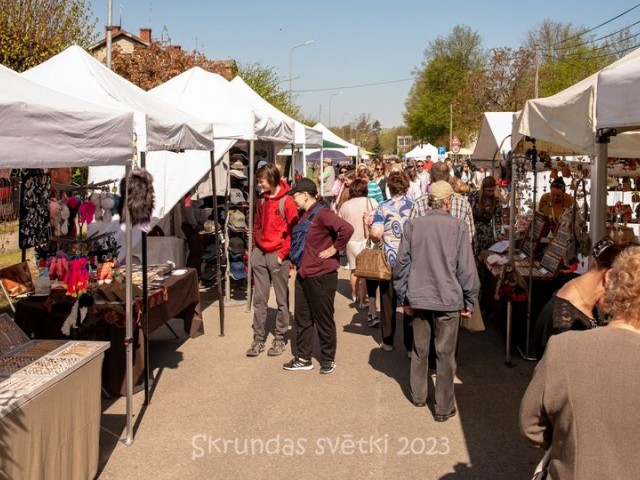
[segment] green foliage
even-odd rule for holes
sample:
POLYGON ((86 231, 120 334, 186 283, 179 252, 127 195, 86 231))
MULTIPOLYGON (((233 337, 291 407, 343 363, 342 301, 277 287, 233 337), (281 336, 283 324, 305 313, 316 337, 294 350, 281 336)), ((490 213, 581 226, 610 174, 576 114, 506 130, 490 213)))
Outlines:
POLYGON ((82 0, 0 0, 0 63, 19 72, 24 71, 46 60, 73 44, 83 47, 89 46, 95 39, 94 28, 98 20, 93 17, 90 3, 82 0))
POLYGON ((481 69, 485 63, 486 53, 481 49, 481 37, 468 27, 459 25, 455 27, 448 37, 440 37, 430 43, 425 51, 422 69, 417 71, 418 78, 412 87, 405 105, 405 121, 412 136, 416 139, 436 143, 449 134, 450 109, 459 92, 466 87, 468 72, 481 69))
POLYGON ((282 81, 276 73, 273 67, 264 66, 259 63, 250 63, 248 64, 239 64, 238 69, 238 75, 255 91, 265 100, 278 109, 293 118, 298 119, 300 113, 300 109, 289 96, 288 92, 281 88, 282 81))

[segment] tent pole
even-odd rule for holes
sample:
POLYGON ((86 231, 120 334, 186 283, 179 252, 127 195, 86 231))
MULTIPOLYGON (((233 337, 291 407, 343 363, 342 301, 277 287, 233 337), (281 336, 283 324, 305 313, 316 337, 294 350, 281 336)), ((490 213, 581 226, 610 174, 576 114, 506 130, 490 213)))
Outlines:
MULTIPOLYGON (((143 336, 144 360, 144 386, 145 394, 144 405, 147 406, 150 402, 150 390, 149 381, 150 373, 148 329, 148 276, 147 272, 148 266, 147 237, 147 233, 142 230, 141 235, 142 276, 142 314, 143 336)), ((140 162, 141 168, 146 168, 146 152, 140 152, 140 162)))
MULTIPOLYGON (((508 265, 514 265, 515 237, 515 233, 514 229, 515 223, 516 193, 515 182, 516 176, 515 159, 512 159, 511 168, 512 175, 511 180, 510 205, 509 245, 508 256, 508 265)), ((509 298, 507 305, 506 334, 506 351, 505 364, 509 367, 513 366, 511 359, 512 339, 512 330, 513 308, 512 300, 509 298)))
POLYGON ((606 220, 607 190, 607 161, 609 136, 599 135, 596 138, 596 157, 592 164, 591 173, 591 206, 589 211, 590 221, 590 234, 592 245, 594 245, 606 234, 606 220))
POLYGON ((220 230, 218 227, 218 220, 217 218, 218 206, 216 184, 215 163, 214 152, 210 150, 211 172, 211 180, 213 200, 213 207, 215 214, 215 222, 214 239, 216 251, 216 278, 219 302, 219 312, 220 336, 224 336, 224 323, 225 319, 224 314, 224 297, 222 285, 221 270, 220 234, 220 230))
MULTIPOLYGON (((129 213, 126 198, 125 199, 125 204, 122 210, 125 217, 125 261, 127 273, 126 275, 125 316, 125 339, 124 339, 126 350, 126 436, 122 443, 128 446, 133 444, 132 406, 133 394, 133 300, 132 275, 132 228, 131 217, 129 213)), ((132 168, 131 165, 128 165, 125 173, 127 179, 132 168)))
MULTIPOLYGON (((248 244, 247 246, 250 256, 253 243, 253 213, 255 193, 254 163, 255 161, 255 140, 251 140, 249 147, 249 159, 250 157, 249 166, 249 211, 248 234, 248 244)), ((252 297, 252 273, 251 262, 248 260, 247 289, 247 295, 246 312, 251 311, 252 297)))

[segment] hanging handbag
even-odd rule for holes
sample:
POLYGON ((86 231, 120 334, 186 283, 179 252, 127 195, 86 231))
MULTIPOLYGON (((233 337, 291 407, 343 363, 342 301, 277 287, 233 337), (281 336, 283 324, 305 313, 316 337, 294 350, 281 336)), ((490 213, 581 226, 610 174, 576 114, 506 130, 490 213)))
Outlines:
POLYGON ((372 246, 370 241, 366 248, 361 251, 356 257, 356 268, 353 274, 359 278, 369 280, 386 281, 390 281, 392 277, 392 270, 387 259, 386 253, 381 248, 372 246))

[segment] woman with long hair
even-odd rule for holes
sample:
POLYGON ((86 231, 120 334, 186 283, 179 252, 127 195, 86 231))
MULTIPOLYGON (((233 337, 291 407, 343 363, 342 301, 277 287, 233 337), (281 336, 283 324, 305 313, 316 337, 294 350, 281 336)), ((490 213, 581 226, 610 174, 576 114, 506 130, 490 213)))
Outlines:
POLYGON ((407 196, 414 201, 421 197, 422 193, 419 179, 418 179, 416 167, 412 163, 404 168, 404 172, 409 182, 409 188, 407 192, 407 196))
POLYGON ((612 268, 605 277, 602 310, 611 317, 608 326, 581 332, 571 331, 552 336, 522 400, 520 410, 520 427, 523 434, 532 444, 548 449, 548 479, 636 479, 640 470, 640 457, 637 453, 640 428, 640 416, 638 412, 640 357, 640 247, 634 246, 624 250, 613 263, 612 268))
MULTIPOLYGON (((373 181, 377 184, 379 188, 381 193, 382 199, 378 199, 379 203, 389 198, 389 194, 387 186, 387 182, 388 176, 387 167, 384 161, 378 159, 373 161, 372 165, 373 169, 373 181)), ((370 195, 372 189, 370 187, 370 195)))
POLYGON ((367 308, 365 281, 360 281, 354 274, 356 264, 356 257, 365 247, 369 236, 366 215, 377 208, 378 204, 376 200, 367 197, 368 189, 368 185, 366 181, 362 179, 356 179, 350 184, 349 191, 349 198, 340 208, 338 215, 353 226, 354 232, 346 248, 346 255, 351 274, 350 279, 352 290, 352 297, 354 304, 360 308, 367 308))
POLYGON ((501 234, 502 222, 502 202, 496 193, 497 183, 494 177, 490 176, 483 179, 480 189, 469 194, 469 202, 472 208, 476 232, 475 238, 473 242, 475 255, 479 256, 483 250, 487 249, 502 238, 501 234))
POLYGON ((348 170, 345 174, 341 174, 342 178, 342 184, 339 192, 336 198, 335 203, 335 207, 336 211, 339 211, 341 207, 349 198, 349 188, 351 184, 356 177, 356 172, 352 170, 348 170))

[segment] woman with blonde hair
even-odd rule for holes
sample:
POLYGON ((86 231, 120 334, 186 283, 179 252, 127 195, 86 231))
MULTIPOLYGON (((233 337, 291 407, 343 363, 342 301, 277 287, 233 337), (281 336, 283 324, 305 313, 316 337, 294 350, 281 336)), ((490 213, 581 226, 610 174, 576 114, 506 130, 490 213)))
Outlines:
POLYGON ((502 217, 502 203, 496 193, 497 183, 494 177, 490 176, 483 179, 480 189, 469 194, 469 202, 472 209, 476 232, 475 238, 473 242, 475 255, 479 256, 482 252, 501 239, 502 217))
POLYGON ((571 331, 552 336, 522 400, 520 410, 520 427, 523 434, 532 444, 548 449, 548 479, 636 479, 640 470, 640 457, 637 453, 638 434, 640 426, 637 404, 640 393, 638 374, 640 370, 640 247, 634 245, 620 253, 606 277, 602 310, 612 318, 606 327, 581 332, 571 331))

